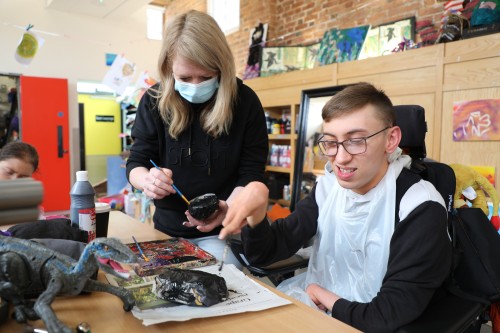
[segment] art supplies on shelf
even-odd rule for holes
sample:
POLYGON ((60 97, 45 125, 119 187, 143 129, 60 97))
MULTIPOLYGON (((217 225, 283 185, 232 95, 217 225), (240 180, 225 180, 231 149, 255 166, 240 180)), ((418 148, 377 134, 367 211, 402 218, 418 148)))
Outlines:
POLYGON ((183 238, 172 238, 162 240, 139 242, 140 250, 135 242, 126 245, 138 256, 138 263, 131 266, 139 276, 148 276, 160 274, 163 268, 192 268, 216 264, 216 258, 191 242, 183 238), (140 249, 149 260, 150 261, 146 261, 141 253, 140 249))

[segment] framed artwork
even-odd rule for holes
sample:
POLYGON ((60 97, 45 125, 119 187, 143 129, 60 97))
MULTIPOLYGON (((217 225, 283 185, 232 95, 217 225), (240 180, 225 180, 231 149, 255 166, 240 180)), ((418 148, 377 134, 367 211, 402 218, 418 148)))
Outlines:
POLYGON ((500 99, 486 99, 479 100, 455 102, 453 106, 453 141, 496 141, 500 140, 500 116, 498 112, 500 108, 500 99))
POLYGON ((399 43, 405 40, 403 39, 415 40, 415 17, 411 17, 409 18, 393 22, 379 26, 379 55, 391 54, 393 50, 397 48, 399 43))
POLYGON ((311 89, 302 91, 298 125, 297 145, 294 164, 293 182, 290 204, 290 210, 293 211, 297 202, 306 196, 316 181, 315 171, 323 170, 326 159, 319 155, 318 151, 317 140, 321 134, 323 121, 321 115, 322 109, 326 102, 334 95, 346 87, 346 85, 328 87, 311 89))
POLYGON ((375 27, 370 27, 367 33, 365 40, 358 58, 359 60, 393 53, 393 51, 399 47, 399 44, 405 40, 415 40, 415 17, 409 18, 375 27))
POLYGON ((305 68, 307 53, 306 47, 298 46, 296 47, 293 46, 289 47, 263 47, 260 66, 261 71, 259 76, 264 77, 274 75, 280 73, 297 70, 301 70, 305 68))
POLYGON ((333 29, 326 32, 325 33, 321 41, 318 56, 319 65, 325 65, 329 64, 354 60, 357 60, 370 26, 361 26, 359 27, 344 29, 333 29))

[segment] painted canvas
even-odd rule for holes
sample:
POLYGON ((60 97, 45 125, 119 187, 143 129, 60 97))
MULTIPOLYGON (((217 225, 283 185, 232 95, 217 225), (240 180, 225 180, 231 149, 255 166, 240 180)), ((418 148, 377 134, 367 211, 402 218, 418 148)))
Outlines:
POLYGON ((379 49, 380 39, 380 27, 373 27, 368 30, 366 37, 359 55, 358 60, 367 59, 367 58, 376 57, 380 55, 379 49))
POLYGON ((168 238, 170 239, 161 240, 140 242, 139 245, 148 261, 144 260, 139 249, 135 243, 125 244, 138 256, 138 263, 132 265, 135 272, 141 277, 160 274, 165 267, 172 268, 190 268, 211 265, 216 263, 215 257, 197 246, 193 243, 183 238, 168 238))
POLYGON ((318 56, 320 45, 320 43, 316 43, 305 47, 306 49, 306 55, 305 66, 304 64, 305 69, 310 69, 318 66, 318 56))
POLYGON ((384 55, 391 54, 393 50, 397 49, 399 43, 403 42, 404 39, 411 40, 415 40, 415 17, 409 18, 379 26, 379 55, 384 55))
POLYGON ((321 41, 318 56, 319 65, 325 65, 329 64, 354 60, 357 60, 370 26, 361 26, 359 27, 344 29, 333 29, 326 32, 325 33, 321 41))
POLYGON ((262 52, 261 63, 261 71, 260 76, 263 77, 269 76, 285 72, 297 70, 303 70, 305 67, 307 52, 306 48, 298 46, 296 47, 264 47, 262 52))
POLYGON ((247 63, 243 77, 244 80, 260 76, 260 61, 262 53, 262 49, 265 45, 267 38, 268 24, 259 23, 256 27, 252 29, 250 33, 249 50, 249 55, 247 61, 247 63))
POLYGON ((453 141, 496 141, 500 140, 500 99, 485 99, 481 100, 465 101, 455 102, 453 106, 453 141))

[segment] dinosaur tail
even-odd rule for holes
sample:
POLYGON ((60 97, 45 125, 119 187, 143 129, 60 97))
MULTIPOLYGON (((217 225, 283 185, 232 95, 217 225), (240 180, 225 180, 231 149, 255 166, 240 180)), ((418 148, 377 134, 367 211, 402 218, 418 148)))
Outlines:
POLYGON ((4 299, 0 299, 0 324, 2 324, 8 320, 9 310, 9 302, 4 299))

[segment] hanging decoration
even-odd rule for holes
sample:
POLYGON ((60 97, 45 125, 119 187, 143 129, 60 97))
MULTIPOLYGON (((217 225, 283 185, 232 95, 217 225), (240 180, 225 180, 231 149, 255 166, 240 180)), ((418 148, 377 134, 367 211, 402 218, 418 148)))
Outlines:
POLYGON ((30 30, 34 26, 30 23, 26 28, 26 30, 23 35, 16 49, 15 54, 15 59, 20 63, 24 65, 29 65, 43 44, 44 43, 44 39, 38 36, 30 30))
POLYGON ((150 75, 148 71, 142 71, 139 76, 135 84, 135 87, 132 93, 129 97, 128 99, 128 103, 137 107, 138 107, 140 100, 146 91, 152 86, 158 82, 151 76, 150 75))
POLYGON ((124 58, 122 55, 116 57, 112 64, 111 68, 106 74, 102 82, 104 84, 114 90, 117 94, 122 95, 127 87, 131 82, 135 73, 135 65, 131 62, 124 58))

